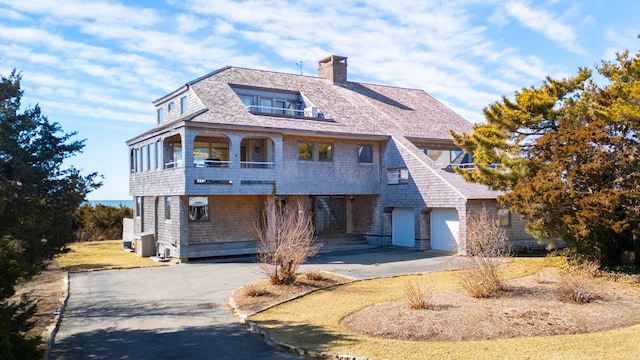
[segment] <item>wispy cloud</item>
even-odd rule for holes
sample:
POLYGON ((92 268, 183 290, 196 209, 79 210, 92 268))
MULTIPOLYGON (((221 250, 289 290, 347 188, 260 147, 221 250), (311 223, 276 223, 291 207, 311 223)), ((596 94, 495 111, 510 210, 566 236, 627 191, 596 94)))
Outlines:
POLYGON ((548 39, 554 42, 572 52, 580 54, 586 54, 585 49, 580 46, 577 41, 577 36, 573 28, 567 25, 559 19, 556 19, 553 13, 540 9, 534 9, 527 3, 520 1, 507 3, 504 7, 506 14, 515 18, 524 26, 542 34, 548 39))
POLYGON ((107 23, 114 25, 126 25, 143 27, 157 23, 161 18, 156 10, 142 7, 132 7, 109 1, 60 0, 53 1, 47 0, 34 0, 24 1, 0 0, 0 4, 2 3, 11 6, 14 11, 25 13, 43 15, 47 17, 50 21, 68 23, 76 22, 79 20, 86 20, 98 22, 107 23))

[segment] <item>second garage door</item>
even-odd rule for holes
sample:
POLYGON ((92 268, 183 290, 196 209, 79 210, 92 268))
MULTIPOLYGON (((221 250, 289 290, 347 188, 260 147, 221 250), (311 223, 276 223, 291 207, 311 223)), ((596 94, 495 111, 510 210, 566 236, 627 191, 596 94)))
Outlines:
POLYGON ((442 208, 440 209, 433 209, 431 212, 431 246, 433 250, 458 251, 459 229, 459 223, 457 210, 452 208, 442 208))

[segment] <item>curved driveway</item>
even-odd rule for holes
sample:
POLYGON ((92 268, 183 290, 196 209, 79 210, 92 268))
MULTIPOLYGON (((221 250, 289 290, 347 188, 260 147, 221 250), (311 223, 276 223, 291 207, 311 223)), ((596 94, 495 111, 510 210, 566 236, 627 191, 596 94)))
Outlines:
MULTIPOLYGON (((126 270, 112 270, 71 274, 69 299, 51 353, 51 359, 279 359, 300 359, 300 357, 276 352, 272 347, 257 339, 230 313, 226 303, 232 292, 247 283, 264 279, 250 258, 227 262, 197 263, 126 270)), ((454 269, 466 266, 465 259, 431 251, 419 252, 388 247, 369 250, 320 254, 303 267, 331 271, 359 279, 419 272, 454 269)))

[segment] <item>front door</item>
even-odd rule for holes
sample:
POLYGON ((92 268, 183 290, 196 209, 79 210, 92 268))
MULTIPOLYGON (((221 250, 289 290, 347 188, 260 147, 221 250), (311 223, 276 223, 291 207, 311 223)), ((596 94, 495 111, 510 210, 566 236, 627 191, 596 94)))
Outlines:
POLYGON ((346 230, 346 202, 344 196, 316 196, 312 198, 315 203, 314 209, 315 209, 314 224, 318 233, 344 233, 346 230))

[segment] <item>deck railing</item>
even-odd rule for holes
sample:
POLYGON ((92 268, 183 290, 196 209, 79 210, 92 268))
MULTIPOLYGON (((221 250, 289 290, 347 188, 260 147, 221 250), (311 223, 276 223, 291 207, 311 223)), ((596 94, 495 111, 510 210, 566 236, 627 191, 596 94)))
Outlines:
POLYGON ((265 162, 245 161, 241 161, 241 168, 262 169, 273 169, 276 163, 272 162, 265 162))
POLYGON ((304 110, 292 109, 277 107, 262 106, 254 105, 247 105, 248 111, 254 113, 260 113, 275 114, 302 117, 306 116, 304 110))
POLYGON ((184 167, 184 162, 181 160, 177 160, 179 161, 174 161, 165 163, 164 168, 166 169, 175 168, 179 168, 184 167))

